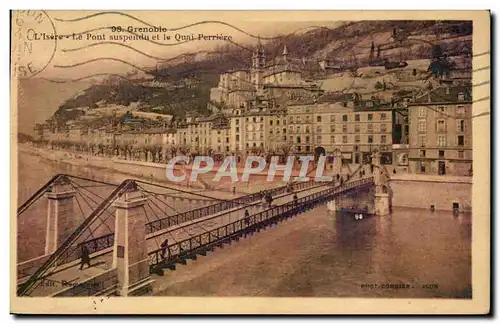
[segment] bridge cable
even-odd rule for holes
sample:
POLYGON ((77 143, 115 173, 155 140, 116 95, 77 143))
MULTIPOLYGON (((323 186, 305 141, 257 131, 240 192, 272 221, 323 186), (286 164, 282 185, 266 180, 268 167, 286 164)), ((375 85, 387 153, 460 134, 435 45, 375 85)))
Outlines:
MULTIPOLYGON (((187 230, 183 228, 187 226, 182 226, 178 228, 182 230, 187 234, 188 234, 188 237, 192 237, 192 234, 187 231, 187 230)), ((167 204, 168 203, 162 202, 163 203, 179 214, 179 212, 172 207, 167 204)), ((152 204, 156 206, 160 211, 162 209, 160 208, 159 208, 157 204, 150 200, 152 204)), ((202 228, 202 230, 207 231, 202 225, 199 225, 197 226, 202 228)), ((193 224, 190 226, 195 225, 197 224, 193 224)), ((159 200, 156 196, 155 198, 159 200)), ((166 233, 170 232, 172 231, 169 231, 166 233)), ((191 225, 186 225, 189 226, 191 225)))

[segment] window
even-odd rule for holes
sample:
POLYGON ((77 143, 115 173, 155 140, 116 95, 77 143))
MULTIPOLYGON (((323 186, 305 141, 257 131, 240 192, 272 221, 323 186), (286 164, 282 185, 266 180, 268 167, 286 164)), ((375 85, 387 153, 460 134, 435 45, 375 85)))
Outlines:
POLYGON ((419 107, 418 117, 421 118, 425 118, 426 116, 427 108, 425 107, 419 107))
POLYGON ((299 123, 301 122, 301 120, 300 116, 296 116, 296 122, 299 123))
POLYGON ((444 113, 445 109, 445 107, 444 106, 440 106, 439 105, 438 110, 440 113, 444 113))
POLYGON ((445 151, 443 150, 439 150, 438 154, 439 156, 439 158, 444 158, 445 154, 445 151))
POLYGON ((458 145, 460 146, 464 146, 464 137, 463 135, 459 135, 458 138, 458 145))
POLYGON ((335 131, 335 125, 331 125, 330 128, 330 130, 333 134, 335 131))
POLYGON ((330 118, 330 122, 335 122, 336 120, 336 116, 335 115, 331 115, 330 118))
POLYGON ((322 128, 319 124, 317 127, 317 132, 322 132, 322 128))
POLYGON ((457 120, 457 132, 465 132, 465 120, 457 120))
POLYGON ((464 151, 463 150, 459 150, 458 153, 458 158, 463 159, 464 157, 464 151))
POLYGON ((342 141, 343 143, 347 143, 347 137, 348 136, 344 135, 342 141))
POLYGON ((236 127, 236 131, 238 134, 239 130, 239 127, 236 127))
POLYGON ((310 123, 310 116, 305 116, 305 121, 306 123, 310 123))
POLYGON ((236 119, 236 125, 239 125, 239 119, 236 119))
POLYGON ((276 120, 276 125, 279 126, 280 124, 280 120, 276 120))
POLYGON ((319 134, 316 138, 316 142, 319 143, 323 142, 322 141, 322 136, 320 135, 319 134))
POLYGON ((355 135, 355 143, 359 143, 360 141, 360 135, 355 135))
POLYGON ((306 146, 306 152, 310 152, 310 146, 306 146))
POLYGON ((347 115, 343 115, 342 118, 342 119, 344 122, 348 121, 348 116, 347 115))
POLYGON ((465 106, 457 106, 457 114, 458 116, 462 116, 465 115, 465 106))
POLYGON ((421 173, 425 173, 426 171, 426 162, 422 161, 420 161, 420 171, 421 173))
POLYGON ((305 143, 309 143, 310 142, 310 138, 311 137, 307 136, 305 138, 305 143))
POLYGON ((446 146, 446 136, 444 135, 438 135, 437 138, 437 146, 446 146))
POLYGON ((331 138, 330 139, 332 144, 336 143, 335 142, 335 136, 331 136, 331 138))
POLYGON ((347 133, 347 124, 343 124, 342 127, 342 131, 343 133, 347 133))
POLYGON ((269 125, 272 126, 273 124, 273 120, 270 120, 269 125))
POLYGON ((387 131, 387 126, 386 124, 382 124, 381 123, 380 128, 381 133, 386 133, 387 131))
POLYGON ((368 143, 373 143, 373 137, 374 136, 370 135, 368 137, 368 143))
POLYGON ((299 153, 301 150, 301 146, 297 146, 296 149, 299 153))
POLYGON ((425 120, 422 120, 418 121, 418 132, 421 132, 422 133, 427 131, 426 127, 427 127, 426 121, 425 120))
POLYGON ((322 119, 321 116, 317 116, 317 122, 321 122, 322 119))
POLYGON ((381 113, 380 118, 381 116, 381 120, 386 120, 387 116, 386 113, 381 113))
POLYGON ((426 157, 426 150, 420 150, 419 152, 419 156, 422 157, 426 157))
POLYGON ((355 116, 355 121, 360 121, 360 116, 361 115, 357 114, 355 116))
MULTIPOLYGON (((298 125, 296 128, 296 132, 299 133, 301 132, 301 127, 298 125)), ((307 125, 306 128, 307 130, 307 125)))
POLYGON ((260 117, 260 121, 263 122, 264 120, 264 118, 262 117, 260 117))
POLYGON ((421 134, 421 136, 420 134, 418 138, 419 140, 419 145, 422 147, 426 146, 427 142, 427 139, 425 134, 421 134))
POLYGON ((373 114, 369 113, 368 116, 368 120, 373 120, 373 114))
POLYGON ((293 117, 291 117, 293 116, 289 117, 289 122, 292 123, 293 123, 293 117))
POLYGON ((221 134, 220 130, 216 132, 218 133, 216 134, 220 135, 221 134))
POLYGON ((257 121, 256 117, 253 117, 253 122, 256 123, 257 121))
POLYGON ((296 137, 296 142, 300 144, 301 142, 301 137, 299 136, 296 137))
POLYGON ((446 127, 445 120, 437 120, 437 132, 444 132, 446 131, 446 127))
POLYGON ((240 137, 238 133, 236 136, 236 141, 239 141, 240 139, 240 137))
POLYGON ((369 132, 373 132, 373 123, 372 125, 371 123, 367 125, 367 131, 369 132))
POLYGON ((355 132, 359 133, 360 131, 360 125, 359 124, 355 124, 355 132))
POLYGON ((228 153, 229 149, 229 146, 226 146, 226 150, 228 153))
POLYGON ((384 144, 385 144, 387 140, 386 135, 381 135, 381 143, 384 144))

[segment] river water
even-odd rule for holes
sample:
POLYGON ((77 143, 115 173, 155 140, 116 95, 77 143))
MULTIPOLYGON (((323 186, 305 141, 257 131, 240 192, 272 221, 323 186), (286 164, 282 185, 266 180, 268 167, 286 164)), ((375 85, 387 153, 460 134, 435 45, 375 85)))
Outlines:
MULTIPOLYGON (((154 287, 156 295, 197 296, 234 296, 347 297, 418 297, 471 298, 471 214, 453 216, 451 212, 431 212, 426 210, 396 208, 391 215, 358 220, 329 212, 324 205, 313 210, 222 249, 217 250, 166 273, 164 277, 158 277, 154 287)), ((117 183, 127 176, 114 173, 52 163, 38 157, 22 154, 19 159, 19 202, 23 202, 42 185, 57 173, 68 173, 117 183)), ((19 224, 18 253, 24 255, 23 259, 40 255, 43 250, 45 215, 39 219, 19 219, 19 224)))

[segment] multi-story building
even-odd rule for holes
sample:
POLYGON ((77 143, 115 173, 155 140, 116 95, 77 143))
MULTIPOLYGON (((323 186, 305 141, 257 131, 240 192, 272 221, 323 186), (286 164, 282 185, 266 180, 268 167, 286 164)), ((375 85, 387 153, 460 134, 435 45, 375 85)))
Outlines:
POLYGON ((297 154, 311 154, 317 149, 324 149, 328 156, 336 150, 340 151, 346 163, 359 163, 369 160, 372 151, 376 148, 381 152, 381 163, 386 164, 392 164, 393 159, 392 144, 401 142, 400 135, 393 133, 393 129, 405 122, 396 112, 388 108, 382 109, 376 109, 364 107, 355 107, 354 102, 350 101, 343 103, 338 102, 309 105, 293 105, 288 107, 288 118, 289 142, 292 146, 292 151, 297 154))
POLYGON ((409 159, 410 171, 414 173, 434 174, 443 175, 449 174, 456 175, 470 175, 472 170, 472 99, 470 87, 462 86, 440 86, 419 97, 412 103, 408 104, 409 116, 409 159))

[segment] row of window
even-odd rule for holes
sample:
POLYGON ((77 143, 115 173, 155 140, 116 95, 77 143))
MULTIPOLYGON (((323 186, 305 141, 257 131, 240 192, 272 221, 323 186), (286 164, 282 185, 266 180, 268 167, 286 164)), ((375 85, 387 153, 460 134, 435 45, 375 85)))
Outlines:
MULTIPOLYGON (((447 115, 444 110, 446 110, 444 106, 439 106, 435 109, 429 106, 424 106, 426 107, 419 107, 418 113, 418 117, 420 118, 424 118, 426 117, 429 110, 435 111, 434 112, 438 115, 447 115)), ((464 106, 457 106, 455 111, 457 116, 464 116, 466 113, 466 107, 464 106)))
MULTIPOLYGON (((445 135, 438 135, 436 138, 436 145, 442 147, 449 145, 449 146, 453 146, 453 143, 447 143, 447 136, 445 135)), ((429 145, 426 134, 419 134, 418 137, 418 144, 422 147, 428 146, 429 145)), ((463 135, 458 135, 456 139, 457 139, 456 144, 458 146, 464 146, 465 144, 465 136, 463 135)))
MULTIPOLYGON (((290 116, 289 118, 289 122, 292 123, 296 122, 297 123, 301 123, 301 116, 290 116)), ((372 121, 373 119, 373 113, 369 113, 365 115, 367 116, 367 121, 372 121)), ((347 114, 343 114, 345 115, 342 115, 342 121, 345 122, 349 121, 349 117, 347 114)), ((361 121, 361 114, 355 114, 354 117, 354 121, 361 121)), ((386 120, 387 118, 387 113, 380 113, 380 119, 382 120, 386 120)), ((329 121, 332 122, 336 122, 336 115, 330 115, 330 117, 329 121)), ((319 115, 317 116, 316 117, 316 122, 322 122, 323 118, 323 116, 319 115)), ((311 122, 311 117, 309 116, 305 116, 305 122, 307 123, 311 122)))
MULTIPOLYGON (((347 134, 342 136, 330 136, 330 143, 334 144, 337 143, 341 143, 345 144, 350 143, 347 134)), ((374 135, 369 135, 363 138, 363 143, 374 143, 374 135)), ((324 142, 328 137, 324 137, 320 135, 315 137, 317 145, 324 142)), ((380 144, 388 144, 388 139, 387 135, 380 135, 380 144)), ((361 135, 354 135, 354 143, 361 143, 361 135)), ((302 137, 298 136, 294 139, 296 144, 302 144, 302 137)), ((311 136, 305 136, 304 143, 311 143, 311 136)), ((293 140, 292 138, 289 139, 293 140)))
MULTIPOLYGON (((464 151, 462 150, 458 150, 457 152, 457 156, 459 159, 463 159, 465 156, 464 151)), ((446 158, 445 152, 447 151, 444 150, 438 150, 438 157, 441 158, 446 158)), ((419 157, 424 158, 426 157, 426 150, 420 150, 419 153, 419 157)), ((448 152, 451 153, 449 150, 448 152)))
MULTIPOLYGON (((447 128, 447 124, 445 119, 440 119, 436 121, 436 132, 446 132, 447 128)), ((456 131, 459 132, 465 132, 466 130, 466 121, 462 119, 458 119, 460 120, 456 120, 456 131)), ((419 120, 417 129, 419 133, 423 133, 427 132, 427 124, 428 124, 426 120, 419 120)))
MULTIPOLYGON (((290 125, 289 127, 292 132, 295 130, 298 134, 302 131, 301 125, 297 125, 294 129, 294 125, 290 125)), ((382 133, 386 133, 388 128, 386 124, 380 124, 380 132, 382 133)), ((336 127, 339 125, 330 125, 329 129, 331 133, 335 133, 338 129, 340 132, 340 129, 336 127)), ((374 132, 374 124, 368 123, 366 129, 367 132, 374 132)), ((354 132, 358 133, 362 130, 360 124, 355 124, 354 127, 354 132)), ((324 127, 320 125, 316 125, 316 132, 320 133, 323 132, 324 127)), ((343 123, 342 128, 342 132, 347 134, 348 130, 348 125, 343 123)), ((310 132, 310 126, 305 125, 307 126, 304 126, 304 130, 305 134, 310 132)))

